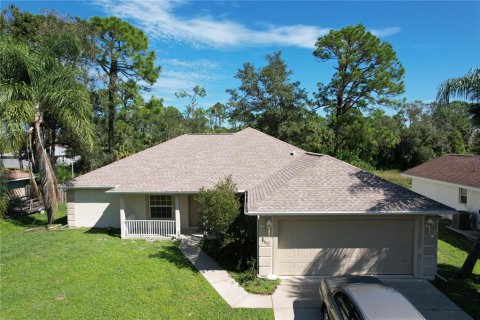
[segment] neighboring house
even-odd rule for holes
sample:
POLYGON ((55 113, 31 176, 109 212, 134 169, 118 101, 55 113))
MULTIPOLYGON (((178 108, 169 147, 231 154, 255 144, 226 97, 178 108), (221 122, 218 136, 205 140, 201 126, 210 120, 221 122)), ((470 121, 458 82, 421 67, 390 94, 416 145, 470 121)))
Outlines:
POLYGON ((30 184, 30 173, 18 170, 7 170, 7 187, 9 195, 9 202, 8 215, 22 215, 34 213, 43 210, 44 208, 43 204, 35 196, 30 184))
POLYGON ((29 189, 30 183, 30 176, 28 172, 17 170, 7 170, 7 188, 11 196, 16 197, 24 197, 28 195, 30 188, 29 189))
POLYGON ((70 182, 68 193, 68 222, 70 227, 121 227, 121 238, 167 236, 193 232, 198 226, 198 205, 194 195, 204 186, 209 187, 231 174, 240 192, 245 196, 245 214, 257 217, 258 243, 258 271, 260 275, 314 275, 359 274, 408 275, 431 278, 436 274, 437 215, 451 213, 452 209, 327 155, 310 153, 250 128, 232 134, 197 134, 183 135, 81 176, 70 182))
MULTIPOLYGON (((480 207, 480 155, 457 155, 453 154, 439 157, 404 172, 403 175, 412 178, 412 190, 446 205, 460 211, 465 211, 479 215, 480 207)), ((480 222, 480 218, 476 220, 480 222)))
MULTIPOLYGON (((19 159, 15 154, 10 152, 0 155, 0 158, 6 168, 19 169, 27 168, 31 165, 27 159, 19 159)), ((61 165, 70 165, 80 159, 80 157, 76 156, 72 158, 67 156, 66 148, 60 145, 56 145, 55 150, 55 163, 61 165)))
POLYGON ((20 170, 29 168, 30 164, 28 160, 24 159, 20 159, 17 157, 12 153, 6 153, 0 155, 0 161, 3 163, 4 167, 12 169, 20 169, 20 170))

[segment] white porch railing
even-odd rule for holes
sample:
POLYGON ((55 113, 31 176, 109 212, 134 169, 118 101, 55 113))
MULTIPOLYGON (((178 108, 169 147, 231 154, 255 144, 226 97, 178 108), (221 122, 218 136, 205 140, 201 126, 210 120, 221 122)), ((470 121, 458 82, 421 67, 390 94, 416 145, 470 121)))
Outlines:
POLYGON ((176 229, 175 220, 125 220, 125 238, 158 238, 171 237, 176 234, 176 229))

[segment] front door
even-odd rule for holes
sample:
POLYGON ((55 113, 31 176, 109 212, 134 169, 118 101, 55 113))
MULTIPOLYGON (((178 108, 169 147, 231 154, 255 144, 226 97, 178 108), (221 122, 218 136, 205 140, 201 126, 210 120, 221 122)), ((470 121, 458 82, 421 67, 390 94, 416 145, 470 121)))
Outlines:
POLYGON ((199 225, 199 210, 198 212, 199 207, 199 203, 194 198, 196 197, 193 195, 189 195, 189 226, 191 227, 195 227, 199 225))

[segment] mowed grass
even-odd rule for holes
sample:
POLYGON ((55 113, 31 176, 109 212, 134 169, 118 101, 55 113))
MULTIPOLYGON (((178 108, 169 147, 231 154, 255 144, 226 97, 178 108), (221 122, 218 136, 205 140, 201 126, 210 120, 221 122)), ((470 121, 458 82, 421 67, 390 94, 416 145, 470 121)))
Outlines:
POLYGON ((449 281, 447 282, 438 279, 434 281, 434 285, 471 316, 475 319, 480 319, 480 262, 477 261, 472 276, 464 279, 457 277, 458 273, 466 258, 473 244, 473 242, 462 236, 446 228, 446 226, 452 223, 445 219, 440 221, 439 228, 438 253, 438 273, 449 281))
POLYGON ((400 171, 398 170, 393 169, 389 170, 374 170, 370 172, 386 180, 399 185, 406 188, 410 189, 411 187, 412 182, 411 178, 406 177, 402 176, 400 171))
MULTIPOLYGON (((72 230, 25 232, 31 225, 25 223, 30 221, 24 218, 24 223, 9 220, 0 222, 1 256, 0 280, 1 286, 0 319, 273 319, 273 311, 269 309, 232 309, 225 302, 183 256, 174 242, 167 241, 121 240, 117 231, 76 229, 72 230)), ((44 222, 44 216, 39 219, 44 222)))

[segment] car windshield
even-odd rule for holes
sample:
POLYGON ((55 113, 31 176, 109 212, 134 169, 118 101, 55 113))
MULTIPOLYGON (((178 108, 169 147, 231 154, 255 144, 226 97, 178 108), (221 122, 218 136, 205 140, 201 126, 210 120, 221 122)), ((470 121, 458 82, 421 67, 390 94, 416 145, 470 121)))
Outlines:
POLYGON ((335 292, 334 298, 343 319, 344 320, 360 320, 362 319, 355 306, 351 300, 349 299, 347 295, 340 291, 336 293, 335 292))

